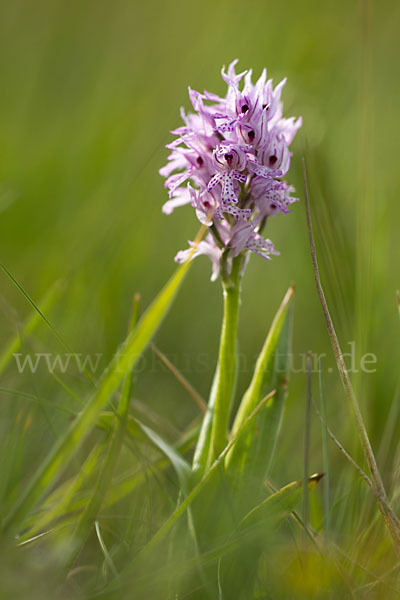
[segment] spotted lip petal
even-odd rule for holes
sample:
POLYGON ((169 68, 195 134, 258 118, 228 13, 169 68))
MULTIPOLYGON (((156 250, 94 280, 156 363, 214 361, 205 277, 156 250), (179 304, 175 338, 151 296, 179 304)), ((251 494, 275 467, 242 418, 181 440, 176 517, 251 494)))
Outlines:
POLYGON ((261 164, 255 161, 249 161, 248 167, 251 172, 261 177, 269 179, 282 176, 283 172, 280 170, 276 170, 269 167, 261 164))
MULTIPOLYGON (((256 83, 252 83, 252 70, 236 73, 237 59, 220 73, 228 88, 225 97, 206 91, 201 93, 189 88, 189 96, 194 112, 188 114, 181 108, 182 125, 171 132, 177 137, 166 146, 170 151, 167 164, 160 169, 160 174, 166 178, 166 186, 169 190, 169 200, 163 205, 163 211, 168 215, 177 207, 187 204, 191 204, 199 221, 210 228, 210 234, 194 255, 207 254, 213 263, 213 278, 217 277, 223 248, 229 249, 228 257, 232 258, 241 253, 253 252, 269 260, 277 253, 271 241, 262 237, 258 229, 265 223, 266 218, 280 213, 287 214, 292 203, 298 200, 291 195, 295 189, 281 179, 289 172, 291 156, 289 147, 302 122, 301 118, 283 118, 282 91, 287 79, 283 79, 275 88, 264 69, 256 83)), ((184 251, 177 256, 178 261, 186 255, 184 251)))
POLYGON ((268 179, 257 177, 252 180, 251 185, 252 195, 256 200, 259 212, 259 216, 262 218, 275 215, 280 213, 287 214, 290 212, 288 207, 293 203, 298 201, 299 199, 290 195, 295 191, 294 187, 289 185, 282 181, 277 181, 273 179, 268 179))

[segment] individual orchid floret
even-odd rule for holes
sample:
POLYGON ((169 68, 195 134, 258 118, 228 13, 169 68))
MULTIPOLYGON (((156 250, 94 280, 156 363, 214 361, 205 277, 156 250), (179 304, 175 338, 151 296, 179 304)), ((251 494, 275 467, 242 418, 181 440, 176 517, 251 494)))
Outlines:
POLYGON ((238 203, 238 195, 240 192, 240 186, 234 183, 237 182, 245 183, 247 176, 243 171, 247 161, 245 152, 238 145, 227 143, 217 145, 217 147, 213 152, 213 163, 218 172, 209 180, 206 190, 211 191, 217 184, 221 184, 221 194, 222 208, 227 208, 232 204, 238 203))
POLYGON ((253 232, 249 238, 246 244, 246 249, 251 251, 268 260, 271 260, 271 254, 277 255, 281 254, 277 251, 276 251, 272 241, 269 239, 265 239, 260 235, 256 232, 253 232))
POLYGON ((216 169, 222 172, 233 171, 231 170, 242 171, 245 169, 247 160, 246 153, 239 145, 227 142, 223 142, 214 149, 213 154, 213 161, 216 169))
POLYGON ((287 214, 290 212, 289 207, 293 202, 297 202, 298 198, 292 197, 291 193, 295 191, 294 187, 289 185, 282 181, 272 179, 268 180, 260 177, 252 178, 251 187, 251 195, 259 213, 263 217, 275 216, 280 213, 287 214))
POLYGON ((271 240, 263 238, 255 229, 252 223, 248 222, 246 223, 238 223, 232 230, 232 235, 228 244, 231 249, 231 253, 232 257, 236 257, 244 250, 249 250, 268 260, 271 260, 271 254, 279 255, 279 252, 276 251, 271 240))
POLYGON ((223 250, 217 246, 212 235, 208 235, 206 239, 199 242, 195 250, 193 250, 195 243, 191 241, 188 242, 190 247, 188 249, 179 251, 175 257, 175 261, 182 264, 192 255, 192 259, 203 254, 209 257, 212 263, 212 272, 211 281, 215 281, 218 277, 220 272, 220 266, 223 250))
MULTIPOLYGON (((268 218, 280 213, 287 214, 291 204, 297 200, 291 195, 295 189, 282 179, 289 171, 291 158, 290 145, 301 124, 301 118, 283 118, 282 92, 286 78, 275 87, 264 69, 258 80, 253 84, 251 70, 236 73, 236 60, 222 70, 222 77, 228 88, 224 98, 210 92, 200 93, 189 88, 189 96, 195 112, 187 114, 181 109, 182 126, 174 130, 175 140, 168 145, 170 152, 167 165, 159 171, 167 179, 165 184, 169 191, 169 200, 163 205, 163 211, 168 215, 177 207, 188 204, 194 208, 198 220, 210 229, 210 234, 192 255, 207 254, 213 262, 213 273, 226 273, 233 258, 242 254, 245 258, 251 251, 267 259, 276 252, 271 241, 262 237, 262 230, 268 218), (224 261, 223 270, 217 269, 217 261, 224 261)), ((178 254, 178 261, 189 255, 190 250, 178 254)))
POLYGON ((204 225, 211 226, 214 218, 218 218, 222 219, 222 217, 219 213, 219 204, 217 199, 213 193, 207 190, 200 190, 194 189, 189 183, 187 188, 190 196, 192 206, 195 208, 198 220, 204 225))
POLYGON ((276 170, 281 172, 281 176, 286 175, 289 170, 290 164, 290 154, 288 146, 282 134, 270 133, 267 145, 259 154, 259 158, 261 163, 271 170, 276 170))
POLYGON ((168 215, 172 213, 174 209, 187 204, 191 203, 191 197, 188 188, 180 188, 176 190, 172 198, 165 202, 162 208, 163 213, 168 215))

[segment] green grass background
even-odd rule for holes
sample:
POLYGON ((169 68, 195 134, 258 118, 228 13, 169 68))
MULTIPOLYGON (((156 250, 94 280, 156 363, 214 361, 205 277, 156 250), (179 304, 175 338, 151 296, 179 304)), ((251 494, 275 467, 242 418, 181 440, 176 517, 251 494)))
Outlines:
MULTIPOLYGON (((353 377, 375 449, 382 448, 381 467, 388 487, 395 490, 399 455, 397 418, 399 357, 399 326, 395 292, 399 284, 399 185, 398 144, 400 85, 398 55, 399 4, 395 2, 335 1, 170 2, 10 0, 0 4, 0 259, 36 301, 59 279, 64 280, 64 289, 47 316, 75 353, 102 354, 100 365, 104 368, 125 335, 133 293, 140 292, 145 307, 174 270, 173 256, 197 233, 198 225, 191 207, 184 207, 168 217, 160 213, 167 194, 157 170, 165 163, 170 130, 179 125, 179 106, 189 109, 187 87, 225 93, 219 69, 238 56, 240 69, 252 67, 257 77, 265 65, 275 83, 288 76, 284 97, 286 115, 302 115, 304 124, 293 145, 291 180, 303 200, 302 156, 307 162, 313 216, 323 280, 343 348, 355 340, 357 360, 366 352, 377 354, 377 372, 353 377), (388 439, 388 422, 394 427, 388 439)), ((273 315, 291 280, 296 284, 293 349, 295 369, 301 369, 301 355, 310 350, 328 355, 323 361, 329 423, 343 442, 358 456, 352 423, 336 371, 313 279, 302 200, 287 217, 272 218, 267 232, 282 254, 269 263, 253 255, 244 281, 240 331, 241 371, 237 388, 243 391, 273 315)), ((13 362, 1 377, 1 387, 34 394, 39 402, 0 392, 2 459, 12 466, 16 495, 53 442, 68 425, 68 416, 55 408, 56 404, 78 411, 78 405, 42 367, 36 374, 19 374, 13 362), (10 444, 17 417, 31 422, 12 453, 10 444)), ((222 307, 220 285, 209 283, 210 265, 205 258, 196 260, 173 308, 155 341, 203 396, 207 397, 215 365, 222 307)), ((160 415, 158 430, 171 440, 198 414, 198 408, 149 350, 140 365, 135 394, 142 404, 160 415)), ((306 374, 293 373, 274 475, 279 484, 301 478, 306 374)), ((338 525, 350 538, 362 523, 359 485, 341 455, 332 447, 332 490, 338 525)), ((20 329, 31 308, 4 274, 0 274, 0 343, 3 347, 20 329)), ((65 352, 53 335, 42 325, 23 342, 20 352, 65 352)), ((311 472, 322 470, 320 424, 313 415, 311 472)), ((62 379, 80 396, 90 389, 84 377, 72 369, 62 379)))

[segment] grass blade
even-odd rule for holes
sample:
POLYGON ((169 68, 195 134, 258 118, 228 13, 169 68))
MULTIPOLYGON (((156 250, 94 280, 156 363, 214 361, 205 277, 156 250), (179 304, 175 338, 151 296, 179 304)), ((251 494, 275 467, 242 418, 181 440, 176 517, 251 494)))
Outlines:
POLYGON ((101 534, 99 525, 98 521, 95 521, 95 529, 98 540, 105 559, 106 564, 107 564, 114 576, 114 577, 118 577, 118 573, 116 569, 113 561, 108 551, 101 534))
MULTIPOLYGON (((87 504, 76 525, 73 536, 73 541, 70 547, 72 551, 71 554, 72 557, 78 548, 78 544, 84 542, 93 523, 95 524, 97 534, 102 548, 102 541, 99 529, 96 526, 98 514, 104 501, 105 494, 112 480, 113 473, 122 444, 127 425, 129 407, 132 382, 132 374, 129 370, 123 383, 119 404, 116 415, 113 419, 111 431, 111 436, 107 454, 103 462, 96 485, 89 502, 87 504)), ((128 334, 132 332, 136 326, 139 315, 139 296, 135 295, 128 330, 128 334)))
POLYGON ((310 248, 316 286, 324 315, 335 359, 347 399, 352 409, 358 434, 363 452, 369 468, 373 485, 372 490, 378 507, 382 514, 397 553, 400 557, 400 521, 389 504, 386 492, 364 422, 356 395, 353 389, 349 374, 346 366, 332 319, 329 310, 321 283, 313 233, 308 193, 307 176, 305 162, 303 159, 304 186, 305 202, 310 248))
MULTIPOLYGON (((24 522, 24 527, 32 525, 26 533, 20 537, 21 543, 32 537, 45 529, 51 523, 63 519, 68 514, 75 511, 76 507, 73 506, 73 499, 79 491, 88 481, 96 470, 99 464, 101 456, 106 448, 106 444, 102 443, 95 446, 83 465, 78 474, 73 478, 65 482, 61 485, 47 498, 40 511, 31 522, 24 522)), ((88 500, 86 497, 83 506, 87 504, 88 500)))
POLYGON ((150 428, 138 421, 136 422, 140 428, 156 447, 167 457, 174 468, 178 477, 182 489, 185 494, 189 491, 188 490, 192 476, 192 469, 185 459, 169 444, 150 428))
POLYGON ((126 375, 133 367, 160 325, 172 303, 183 279, 190 265, 190 259, 179 268, 164 287, 144 314, 134 330, 130 333, 111 362, 96 390, 84 409, 66 432, 55 445, 41 465, 3 524, 4 530, 11 529, 18 527, 18 523, 35 504, 47 491, 69 462, 96 423, 101 411, 126 375))
POLYGON ((213 475, 223 462, 226 456, 243 433, 264 406, 275 394, 275 389, 263 399, 242 424, 238 431, 236 436, 231 439, 220 455, 202 477, 198 484, 195 486, 161 527, 143 549, 140 554, 142 558, 150 553, 167 535, 178 520, 186 511, 194 500, 205 487, 213 475))
POLYGON ((322 370, 321 360, 320 357, 318 361, 319 379, 319 384, 320 406, 322 421, 321 425, 322 437, 322 444, 323 466, 325 477, 323 484, 324 523, 324 527, 325 535, 329 536, 331 525, 330 493, 330 464, 329 453, 326 404, 323 387, 322 370))
MULTIPOLYGON (((265 550, 266 544, 273 543, 276 531, 282 521, 294 512, 296 508, 301 502, 305 486, 308 490, 313 488, 321 478, 323 474, 316 474, 304 481, 295 481, 278 490, 251 509, 240 522, 231 535, 232 545, 232 549, 222 562, 223 566, 221 575, 222 586, 227 598, 249 598, 260 597, 256 591, 258 578, 257 574, 260 564, 260 558, 265 550)), ((265 586, 262 590, 265 594, 265 586)))
MULTIPOLYGON (((78 492, 88 480, 98 464, 98 459, 105 447, 100 448, 98 444, 93 451, 94 455, 89 457, 76 477, 60 485, 46 499, 40 510, 44 513, 39 525, 37 521, 37 515, 31 515, 23 522, 23 527, 29 527, 28 532, 19 538, 23 541, 32 537, 56 518, 65 520, 73 513, 77 513, 83 511, 90 499, 89 492, 78 492), (68 493, 72 487, 72 495, 68 493)), ((125 498, 148 479, 147 467, 143 467, 135 473, 121 477, 111 484, 105 495, 103 507, 108 508, 125 498)), ((199 425, 184 434, 177 444, 172 447, 175 453, 182 454, 192 447, 199 434, 199 425)), ((127 424, 126 433, 133 441, 148 439, 133 417, 129 415, 127 424)), ((98 425, 108 431, 115 417, 113 413, 102 413, 98 425)), ((163 457, 156 460, 149 465, 152 469, 166 469, 172 462, 167 458, 163 457)))
POLYGON ((159 350, 154 344, 150 344, 153 351, 161 360, 191 397, 199 406, 203 413, 207 412, 208 408, 207 404, 202 397, 197 391, 184 376, 167 357, 164 353, 159 350))
POLYGON ((8 269, 4 265, 0 263, 0 268, 17 288, 42 320, 43 320, 59 341, 68 351, 70 350, 67 344, 62 337, 57 331, 44 314, 41 309, 34 301, 8 269))
POLYGON ((294 511, 296 507, 302 499, 304 487, 307 487, 307 490, 312 490, 318 483, 324 475, 320 472, 307 478, 304 485, 304 481, 299 481, 293 482, 285 486, 270 496, 250 511, 241 521, 241 527, 246 528, 250 526, 257 525, 264 521, 272 519, 280 515, 284 516, 294 511))
MULTIPOLYGON (((48 311, 54 303, 61 292, 63 288, 63 280, 57 280, 40 301, 37 307, 23 326, 21 331, 10 341, 0 356, 0 375, 4 370, 12 359, 14 355, 19 349, 21 345, 22 339, 30 335, 41 321, 44 317, 44 312, 48 311)), ((4 267, 0 265, 3 270, 12 280, 14 284, 16 281, 8 271, 4 267)), ((18 289, 23 289, 17 284, 18 289)), ((26 293, 23 292, 24 296, 27 297, 26 293)))
POLYGON ((311 361, 311 352, 308 352, 307 357, 307 390, 306 403, 305 422, 304 445, 304 467, 303 490, 303 517, 305 528, 308 529, 309 513, 308 481, 309 465, 310 435, 311 425, 311 411, 312 389, 312 377, 311 372, 312 368, 311 361))

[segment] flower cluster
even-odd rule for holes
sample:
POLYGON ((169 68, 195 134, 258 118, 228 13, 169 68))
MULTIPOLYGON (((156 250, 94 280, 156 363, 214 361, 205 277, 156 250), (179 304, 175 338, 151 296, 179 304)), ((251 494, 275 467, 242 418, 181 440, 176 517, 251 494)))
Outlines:
MULTIPOLYGON (((269 216, 289 212, 288 206, 298 199, 290 195, 295 190, 282 179, 289 171, 291 154, 289 148, 295 134, 301 125, 301 118, 282 118, 281 92, 286 80, 273 87, 271 80, 267 80, 265 68, 256 84, 252 84, 252 70, 239 73, 235 72, 236 59, 229 66, 228 70, 222 69, 222 76, 228 87, 225 99, 206 91, 201 94, 189 88, 189 94, 195 113, 186 114, 181 108, 181 117, 185 125, 171 132, 178 137, 166 147, 171 151, 167 165, 160 170, 160 174, 166 177, 166 186, 169 190, 169 199, 162 208, 169 215, 176 207, 190 203, 194 207, 199 221, 209 227, 210 234, 197 247, 194 255, 207 254, 213 262, 213 280, 217 278, 223 256, 229 270, 232 259, 242 252, 251 251, 269 260, 271 254, 278 254, 270 240, 262 237, 261 232, 269 216)), ((176 260, 182 263, 190 253, 190 249, 178 253, 176 260)))

